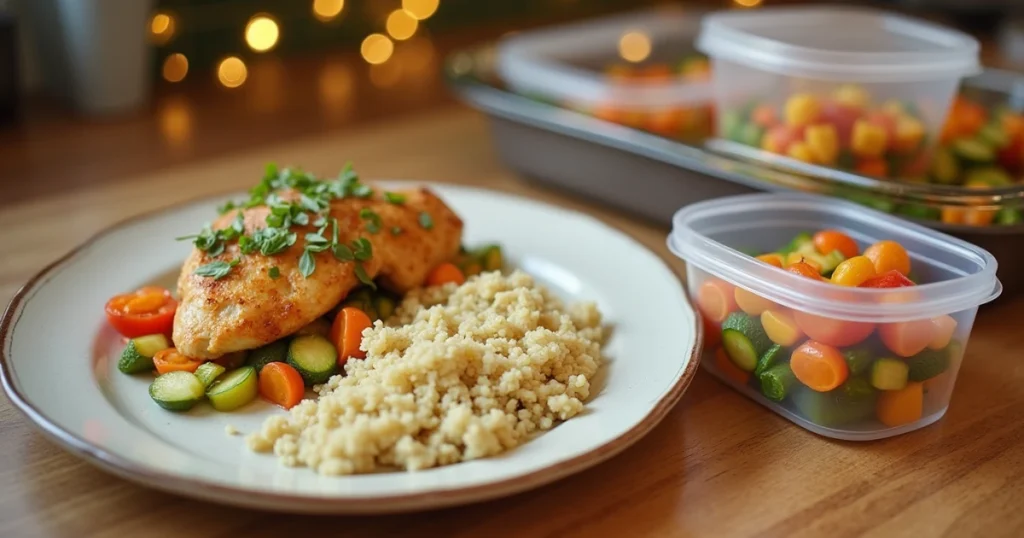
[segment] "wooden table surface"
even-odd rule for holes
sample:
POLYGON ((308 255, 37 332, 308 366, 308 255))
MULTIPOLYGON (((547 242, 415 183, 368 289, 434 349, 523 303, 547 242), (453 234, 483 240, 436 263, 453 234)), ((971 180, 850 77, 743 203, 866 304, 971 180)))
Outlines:
MULTIPOLYGON (((948 414, 934 426, 893 439, 861 444, 831 441, 801 430, 700 372, 681 401, 651 434, 612 460, 554 484, 509 498, 440 511, 381 517, 299 517, 204 504, 137 486, 93 468, 45 439, 0 395, 0 536, 219 537, 291 536, 697 536, 1024 536, 1024 331, 1019 330, 1024 298, 996 303, 980 312, 948 414)), ((591 213, 628 233, 664 257, 683 276, 682 265, 662 245, 667 231, 525 184, 498 162, 489 141, 484 119, 440 97, 415 113, 338 129, 307 129, 305 135, 282 142, 231 148, 228 154, 172 162, 175 149, 132 151, 149 142, 130 139, 145 128, 105 127, 125 132, 101 143, 89 139, 86 127, 70 128, 66 138, 82 144, 76 166, 46 154, 60 149, 31 134, 1 150, 20 172, 16 179, 5 170, 0 208, 0 298, 7 299, 37 270, 103 228, 123 218, 191 198, 250 186, 268 161, 294 164, 327 174, 351 159, 365 178, 408 178, 476 185, 522 194, 591 213), (155 162, 145 173, 143 162, 147 155, 155 162), (83 147, 108 156, 91 158, 83 147)))

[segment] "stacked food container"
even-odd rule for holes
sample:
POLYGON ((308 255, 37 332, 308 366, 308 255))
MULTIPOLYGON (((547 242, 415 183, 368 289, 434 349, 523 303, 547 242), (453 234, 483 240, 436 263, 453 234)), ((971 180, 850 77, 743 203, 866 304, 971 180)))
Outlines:
MULTIPOLYGON (((843 198, 961 237, 992 252, 1000 262, 1001 276, 1024 271, 1024 254, 1017 251, 1024 240, 1024 119, 1017 75, 988 71, 978 76, 978 44, 965 34, 909 18, 866 9, 799 7, 733 11, 707 14, 662 9, 522 33, 501 40, 494 54, 459 54, 458 69, 449 69, 451 85, 469 102, 489 113, 499 156, 529 179, 577 193, 661 223, 669 223, 676 208, 702 200, 755 191, 799 191, 843 198), (465 69, 465 57, 475 58, 472 69, 465 69)), ((1024 289, 1024 281, 1004 278, 1007 295, 1024 289)))

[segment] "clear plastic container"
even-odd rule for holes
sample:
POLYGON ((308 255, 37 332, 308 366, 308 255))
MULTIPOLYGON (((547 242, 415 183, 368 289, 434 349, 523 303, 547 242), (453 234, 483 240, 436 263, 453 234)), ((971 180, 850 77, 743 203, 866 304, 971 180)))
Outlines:
POLYGON ((995 275, 997 262, 989 252, 960 240, 845 201, 803 194, 757 194, 729 197, 690 205, 676 212, 667 246, 687 263, 687 287, 705 322, 704 368, 735 389, 804 428, 825 436, 848 440, 875 440, 915 430, 937 421, 945 414, 978 306, 996 298, 1003 288, 995 275), (893 288, 848 287, 812 279, 768 264, 745 254, 775 252, 801 234, 828 229, 842 231, 857 243, 858 253, 881 240, 897 241, 909 254, 911 274, 921 285, 893 288), (773 357, 765 351, 779 345, 773 357))
POLYGON ((917 20, 874 10, 826 7, 779 8, 716 13, 705 17, 696 47, 711 57, 717 116, 717 135, 722 138, 812 165, 839 169, 871 177, 916 177, 927 173, 934 146, 961 78, 980 72, 977 41, 968 35, 917 20))
POLYGON ((710 71, 707 58, 695 50, 693 41, 699 29, 700 15, 669 7, 609 17, 521 33, 502 39, 498 46, 497 70, 507 86, 515 92, 617 123, 682 140, 699 141, 710 135, 712 127, 710 71))

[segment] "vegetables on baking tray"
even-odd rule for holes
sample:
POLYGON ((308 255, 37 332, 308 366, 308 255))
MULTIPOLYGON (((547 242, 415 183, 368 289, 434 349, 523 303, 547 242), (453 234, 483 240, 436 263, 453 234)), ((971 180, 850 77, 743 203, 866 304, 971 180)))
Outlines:
MULTIPOLYGON (((696 287, 695 300, 705 319, 706 330, 719 333, 708 342, 720 342, 707 350, 714 355, 707 366, 728 382, 756 392, 769 401, 820 427, 869 430, 908 425, 943 409, 927 407, 947 404, 924 399, 928 382, 957 367, 963 352, 956 318, 946 314, 923 319, 883 323, 871 323, 830 318, 781 305, 748 290, 710 276, 696 287)), ((836 290, 834 300, 843 301, 843 288, 870 288, 878 291, 878 301, 900 302, 908 299, 916 284, 907 276, 912 274, 912 257, 899 242, 884 240, 863 246, 841 230, 832 229, 800 234, 774 252, 762 253, 754 258, 766 265, 830 285, 836 290)))

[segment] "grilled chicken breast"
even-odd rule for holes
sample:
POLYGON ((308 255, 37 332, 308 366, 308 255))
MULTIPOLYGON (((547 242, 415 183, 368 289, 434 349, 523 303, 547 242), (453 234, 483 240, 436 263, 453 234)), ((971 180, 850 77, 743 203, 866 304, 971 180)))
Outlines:
MULTIPOLYGON (((179 306, 174 320, 173 341, 180 353, 197 358, 215 358, 228 353, 255 348, 291 334, 328 312, 360 284, 354 262, 339 262, 328 250, 315 255, 316 269, 308 278, 300 274, 299 267, 306 232, 315 232, 315 228, 294 226, 299 238, 296 244, 275 256, 257 254, 241 256, 237 242, 227 245, 224 253, 214 258, 195 248, 184 264, 178 282, 179 306), (196 268, 215 260, 237 259, 241 260, 228 275, 218 280, 193 274, 196 268), (280 277, 271 279, 269 270, 278 267, 280 277)), ((403 204, 392 204, 375 196, 369 199, 345 198, 331 202, 330 213, 339 222, 339 241, 348 245, 361 236, 372 243, 372 258, 362 263, 367 274, 389 289, 401 293, 422 285, 431 269, 456 255, 460 246, 463 224, 460 218, 428 189, 401 192, 407 197, 403 204), (365 207, 380 215, 382 225, 377 233, 366 232, 367 221, 359 216, 365 207), (432 227, 427 230, 419 220, 424 212, 430 216, 432 227)), ((247 235, 264 226, 270 208, 259 206, 244 210, 243 216, 247 235)), ((229 227, 237 214, 233 210, 212 223, 214 229, 229 227)))

